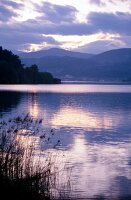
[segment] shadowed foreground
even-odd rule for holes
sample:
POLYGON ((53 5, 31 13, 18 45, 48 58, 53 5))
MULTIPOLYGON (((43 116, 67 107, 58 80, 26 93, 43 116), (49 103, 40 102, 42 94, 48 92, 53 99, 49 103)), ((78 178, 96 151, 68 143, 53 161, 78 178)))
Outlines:
POLYGON ((8 198, 15 200, 21 200, 25 199, 32 200, 38 200, 51 199, 48 197, 44 197, 38 193, 39 192, 35 189, 35 185, 33 188, 30 188, 30 185, 32 181, 31 178, 27 179, 14 180, 10 180, 10 179, 6 177, 0 176, 0 191, 1 189, 0 195, 0 199, 3 200, 10 199, 8 198))
MULTIPOLYGON (((39 127, 43 120, 35 120, 31 119, 28 115, 23 118, 18 117, 15 119, 7 121, 9 122, 4 121, 4 120, 0 122, 0 199, 3 200, 9 199, 18 200, 28 199, 29 200, 38 200, 51 199, 51 194, 50 189, 52 182, 52 178, 55 177, 55 172, 54 175, 51 171, 52 163, 51 165, 51 160, 41 166, 40 163, 35 162, 34 157, 35 148, 34 145, 29 143, 29 148, 25 147, 25 140, 22 144, 21 133, 24 129, 24 133, 28 133, 32 134, 31 130, 33 126, 39 131, 39 127)), ((27 140, 31 139, 28 136, 26 139, 27 140)), ((34 131, 33 134, 37 134, 34 131)))

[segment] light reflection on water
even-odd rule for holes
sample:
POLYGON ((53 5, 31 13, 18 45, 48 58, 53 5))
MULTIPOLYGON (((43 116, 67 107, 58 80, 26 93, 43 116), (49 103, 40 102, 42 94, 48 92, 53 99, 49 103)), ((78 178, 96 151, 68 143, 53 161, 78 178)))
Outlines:
MULTIPOLYGON (((68 162, 72 167, 71 180, 78 196, 86 197, 101 196, 113 197, 131 195, 131 117, 131 86, 108 86, 100 85, 102 86, 94 85, 63 85, 55 86, 30 86, 26 87, 26 91, 30 91, 24 93, 25 86, 21 86, 19 90, 24 92, 18 92, 18 87, 12 86, 13 90, 17 90, 17 92, 1 91, 0 94, 0 112, 6 117, 14 116, 20 114, 28 113, 35 118, 39 117, 43 117, 43 125, 46 132, 50 132, 53 127, 55 134, 53 141, 54 144, 59 138, 61 142, 61 147, 65 152, 68 157, 68 162)), ((4 87, 8 90, 11 89, 7 86, 0 86, 0 88, 4 87)))

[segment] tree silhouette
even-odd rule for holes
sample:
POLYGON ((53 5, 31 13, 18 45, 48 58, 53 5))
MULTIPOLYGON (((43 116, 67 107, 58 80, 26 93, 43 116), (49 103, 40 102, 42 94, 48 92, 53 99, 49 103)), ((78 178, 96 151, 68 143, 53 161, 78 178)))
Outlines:
POLYGON ((55 78, 48 72, 39 72, 38 66, 35 64, 29 67, 24 67, 24 66, 21 62, 20 58, 16 55, 15 56, 12 52, 2 48, 1 46, 0 49, 0 84, 48 84, 59 83, 61 82, 60 79, 55 78))

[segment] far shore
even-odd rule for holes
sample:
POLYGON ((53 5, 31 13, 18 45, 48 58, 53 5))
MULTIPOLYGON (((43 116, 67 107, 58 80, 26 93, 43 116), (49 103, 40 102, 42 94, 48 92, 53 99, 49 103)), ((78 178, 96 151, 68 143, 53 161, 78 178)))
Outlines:
POLYGON ((131 85, 131 80, 130 82, 126 81, 83 81, 77 80, 75 81, 65 80, 60 82, 63 84, 90 84, 105 85, 131 85))
POLYGON ((131 85, 131 82, 125 81, 88 81, 72 80, 64 80, 62 81, 61 79, 61 83, 53 83, 39 84, 41 83, 37 84, 15 84, 11 83, 13 84, 5 83, 7 84, 1 84, 0 82, 0 86, 4 87, 11 86, 19 86, 17 87, 25 85, 26 86, 30 86, 34 87, 33 86, 35 87, 40 85, 43 86, 47 86, 51 85, 49 86, 57 85, 61 85, 66 84, 64 85, 69 84, 67 85, 72 84, 70 85, 75 84, 76 84, 80 85, 78 84, 97 85, 131 85))

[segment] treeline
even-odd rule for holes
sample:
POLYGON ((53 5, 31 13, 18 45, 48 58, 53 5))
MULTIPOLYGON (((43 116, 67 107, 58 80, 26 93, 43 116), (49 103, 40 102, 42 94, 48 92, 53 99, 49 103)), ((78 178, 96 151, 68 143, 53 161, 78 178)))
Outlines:
POLYGON ((54 78, 52 74, 48 72, 39 72, 38 66, 36 65, 35 64, 29 67, 26 67, 22 64, 20 59, 19 56, 15 55, 10 51, 1 47, 0 48, 0 84, 56 84, 61 83, 61 80, 57 78, 54 78))

